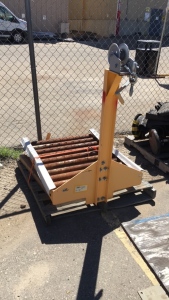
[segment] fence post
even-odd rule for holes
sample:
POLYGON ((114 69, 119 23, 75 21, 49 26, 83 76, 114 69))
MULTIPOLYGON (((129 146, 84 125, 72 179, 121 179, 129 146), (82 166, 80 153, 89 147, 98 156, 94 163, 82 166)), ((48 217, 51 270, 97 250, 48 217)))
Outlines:
POLYGON ((162 44, 165 31, 167 19, 169 8, 169 0, 168 0, 167 7, 166 6, 166 11, 164 21, 163 27, 161 35, 160 43, 158 52, 155 66, 155 70, 154 74, 157 75, 159 61, 161 52, 162 44))
POLYGON ((41 124, 40 115, 39 100, 37 82, 37 78, 35 60, 35 55, 33 42, 32 27, 31 11, 30 0, 25 0, 26 19, 27 21, 28 39, 29 48, 30 58, 31 68, 32 78, 33 92, 34 96, 35 114, 36 118, 37 134, 38 140, 42 140, 41 124))

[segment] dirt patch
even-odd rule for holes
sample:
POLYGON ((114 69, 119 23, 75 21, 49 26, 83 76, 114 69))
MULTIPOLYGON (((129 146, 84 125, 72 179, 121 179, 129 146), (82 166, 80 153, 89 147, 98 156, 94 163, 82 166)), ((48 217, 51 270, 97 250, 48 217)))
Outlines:
POLYGON ((17 167, 17 162, 13 160, 6 160, 2 162, 3 166, 3 167, 0 171, 0 218, 2 218, 6 216, 11 216, 15 213, 19 213, 24 209, 29 209, 28 204, 24 196, 20 186, 22 184, 24 184, 25 188, 27 188, 21 176, 17 167))

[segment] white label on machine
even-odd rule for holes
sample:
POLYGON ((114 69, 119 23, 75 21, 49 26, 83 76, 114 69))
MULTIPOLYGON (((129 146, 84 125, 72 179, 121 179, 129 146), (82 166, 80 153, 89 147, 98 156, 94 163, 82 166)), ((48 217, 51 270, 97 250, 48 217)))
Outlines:
POLYGON ((75 188, 75 192, 82 192, 87 191, 87 185, 83 185, 81 186, 76 186, 75 188))

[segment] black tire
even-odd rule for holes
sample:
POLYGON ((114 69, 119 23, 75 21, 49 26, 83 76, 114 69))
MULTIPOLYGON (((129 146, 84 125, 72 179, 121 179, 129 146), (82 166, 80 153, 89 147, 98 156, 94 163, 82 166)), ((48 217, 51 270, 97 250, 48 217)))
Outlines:
POLYGON ((18 44, 22 43, 24 39, 24 36, 22 31, 17 31, 17 30, 13 32, 12 35, 12 41, 18 44))
POLYGON ((143 115, 141 114, 137 114, 134 119, 135 120, 139 119, 137 118, 143 115))
POLYGON ((151 150, 155 155, 158 155, 160 153, 161 149, 161 144, 160 139, 158 133, 155 129, 151 129, 149 133, 149 142, 151 150))

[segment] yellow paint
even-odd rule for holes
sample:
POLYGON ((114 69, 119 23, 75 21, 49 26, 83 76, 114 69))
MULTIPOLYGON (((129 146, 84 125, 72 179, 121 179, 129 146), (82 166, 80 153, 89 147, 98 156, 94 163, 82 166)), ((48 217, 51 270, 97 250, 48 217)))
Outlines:
POLYGON ((108 199, 113 197, 113 192, 123 189, 138 185, 142 182, 142 172, 138 171, 118 162, 112 161, 112 151, 113 145, 118 99, 117 95, 115 94, 119 87, 122 77, 108 70, 105 70, 104 79, 102 110, 101 117, 100 136, 99 147, 98 160, 85 169, 81 171, 75 176, 66 182, 60 187, 50 191, 50 197, 54 205, 62 204, 76 201, 84 198, 87 204, 98 204, 98 202, 107 202, 108 199))
POLYGON ((95 162, 82 171, 58 188, 54 190, 51 190, 50 195, 52 202, 54 205, 67 203, 70 202, 76 201, 85 198, 86 202, 86 204, 93 204, 94 194, 95 189, 94 188, 95 184, 96 172, 97 162, 95 162), (76 192, 76 187, 78 186, 87 186, 87 189, 80 192, 76 192))
POLYGON ((154 285, 159 285, 159 283, 152 272, 151 271, 147 264, 146 264, 142 258, 125 233, 122 228, 119 228, 115 230, 114 231, 117 236, 121 241, 129 252, 134 259, 141 268, 146 275, 152 283, 154 285))
POLYGON ((131 168, 125 165, 112 160, 111 162, 111 166, 110 171, 108 183, 108 191, 107 197, 108 199, 111 198, 114 192, 117 191, 128 188, 132 186, 136 186, 140 184, 142 179, 142 172, 131 168))
POLYGON ((112 156, 112 148, 114 139, 115 123, 116 119, 117 103, 118 99, 115 93, 119 86, 122 77, 110 71, 105 70, 104 80, 103 95, 102 108, 101 121, 100 132, 99 151, 97 169, 96 186, 95 203, 97 203, 97 199, 103 197, 107 200, 108 179, 109 177, 110 168, 112 156))

